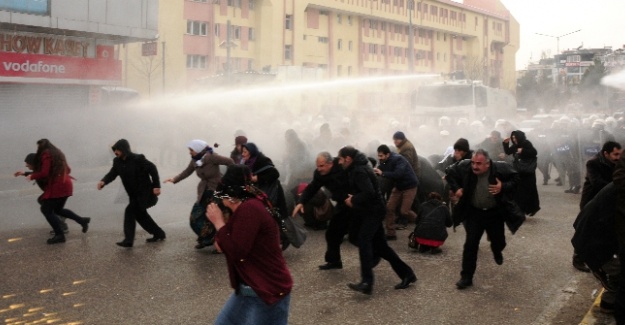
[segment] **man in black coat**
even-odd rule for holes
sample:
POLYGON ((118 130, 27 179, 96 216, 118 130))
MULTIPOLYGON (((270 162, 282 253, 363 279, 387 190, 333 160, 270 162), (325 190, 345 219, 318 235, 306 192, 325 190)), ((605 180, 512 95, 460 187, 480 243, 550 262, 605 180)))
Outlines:
POLYGON ((586 162, 586 174, 585 181, 583 185, 580 203, 580 210, 605 186, 612 181, 613 174, 615 165, 619 160, 621 153, 621 146, 619 143, 612 141, 606 141, 603 145, 600 152, 586 162))
POLYGON ((319 270, 342 269, 342 262, 340 249, 344 236, 349 233, 350 225, 350 212, 344 201, 347 197, 349 184, 346 171, 338 164, 338 158, 334 159, 330 153, 326 152, 322 152, 317 155, 316 162, 316 169, 313 174, 313 179, 307 186, 301 195, 298 203, 295 207, 292 214, 294 216, 298 213, 304 213, 304 206, 312 200, 321 187, 325 187, 332 195, 332 200, 337 203, 333 210, 333 214, 325 234, 327 249, 325 255, 326 264, 319 266, 319 270))
MULTIPOLYGON (((580 210, 597 195, 599 191, 612 181, 612 177, 615 165, 621 154, 621 145, 613 141, 606 141, 603 145, 600 153, 597 154, 586 162, 586 177, 583 186, 580 204, 580 210)), ((572 265, 578 270, 585 272, 590 272, 590 270, 578 256, 577 252, 573 252, 572 265)), ((579 220, 576 219, 574 226, 575 229, 579 220)))
POLYGON ((519 181, 518 173, 508 164, 503 162, 493 162, 486 151, 480 149, 475 152, 470 160, 464 160, 447 168, 446 179, 455 198, 458 202, 453 211, 454 226, 462 222, 466 232, 463 254, 461 278, 456 284, 458 289, 464 289, 473 285, 472 281, 476 268, 479 245, 482 236, 485 231, 490 241, 495 262, 499 265, 503 264, 503 257, 502 252, 506 245, 504 223, 509 214, 504 201, 512 197, 519 181))
POLYGON ((156 166, 151 162, 146 159, 144 155, 133 153, 127 140, 121 139, 115 143, 112 147, 116 157, 113 161, 113 165, 111 169, 97 185, 98 191, 119 176, 129 197, 129 203, 125 210, 124 217, 124 240, 115 244, 124 247, 132 247, 135 235, 136 222, 149 233, 154 237, 146 239, 146 242, 155 242, 164 240, 166 236, 165 232, 159 227, 148 213, 147 209, 155 205, 157 201, 157 196, 160 195, 160 180, 156 166))
POLYGON ((409 287, 410 283, 415 283, 417 279, 412 269, 403 261, 399 257, 392 248, 388 246, 384 233, 382 223, 385 213, 385 203, 379 188, 378 182, 373 170, 369 165, 367 157, 353 147, 348 146, 342 148, 339 152, 339 164, 347 171, 349 182, 349 193, 344 202, 352 211, 353 218, 359 219, 361 223, 358 235, 358 241, 361 272, 361 282, 347 284, 350 289, 371 295, 374 281, 373 270, 377 256, 388 261, 395 272, 401 279, 400 283, 396 285, 394 289, 404 289, 409 287))
MULTIPOLYGON (((621 154, 621 157, 616 164, 615 170, 613 176, 613 180, 616 190, 616 209, 614 227, 619 245, 619 251, 618 255, 620 262, 620 274, 623 275, 625 270, 625 156, 621 154)), ((622 277, 618 288, 614 305, 615 317, 617 325, 625 325, 625 282, 622 277)))
POLYGON ((599 308, 605 312, 614 312, 619 278, 621 272, 618 259, 614 254, 618 254, 619 244, 614 230, 616 195, 614 184, 609 183, 591 200, 584 206, 576 218, 574 235, 571 241, 576 253, 575 257, 580 263, 585 263, 596 278, 600 280, 605 289, 601 297, 599 308))
POLYGON ((448 167, 456 163, 465 159, 471 159, 474 150, 470 150, 470 146, 468 140, 463 138, 459 138, 453 145, 454 152, 446 157, 437 164, 436 169, 444 173, 448 167))

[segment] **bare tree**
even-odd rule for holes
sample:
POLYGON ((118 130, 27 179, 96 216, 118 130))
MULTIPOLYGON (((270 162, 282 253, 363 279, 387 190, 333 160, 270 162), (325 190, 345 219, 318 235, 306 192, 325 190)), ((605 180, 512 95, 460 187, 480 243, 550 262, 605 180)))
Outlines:
POLYGON ((148 85, 148 95, 151 95, 151 84, 154 78, 158 76, 157 72, 159 72, 161 67, 161 60, 156 60, 157 56, 151 55, 153 56, 143 56, 138 59, 134 61, 130 61, 131 66, 138 71, 143 78, 147 81, 148 85))

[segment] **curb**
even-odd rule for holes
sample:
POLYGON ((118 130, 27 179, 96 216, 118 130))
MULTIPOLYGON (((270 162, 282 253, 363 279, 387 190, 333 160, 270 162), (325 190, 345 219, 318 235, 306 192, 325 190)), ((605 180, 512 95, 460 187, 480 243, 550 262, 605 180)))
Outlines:
POLYGON ((601 312, 599 307, 602 295, 604 291, 603 287, 600 292, 595 299, 593 304, 588 311, 582 320, 578 325, 616 325, 616 322, 612 314, 608 314, 601 312))

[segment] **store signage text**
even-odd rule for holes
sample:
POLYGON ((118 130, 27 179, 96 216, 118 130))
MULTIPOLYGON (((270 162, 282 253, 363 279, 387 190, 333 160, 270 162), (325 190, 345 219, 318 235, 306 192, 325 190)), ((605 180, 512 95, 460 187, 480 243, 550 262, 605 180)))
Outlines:
POLYGON ((31 63, 28 59, 25 63, 11 62, 2 62, 4 67, 5 71, 11 70, 17 72, 32 72, 55 73, 65 73, 65 66, 63 65, 47 64, 42 61, 38 61, 37 63, 31 63))
POLYGON ((67 57, 36 54, 24 54, 0 51, 0 79, 9 80, 4 78, 20 78, 56 80, 65 79, 105 83, 108 82, 116 82, 121 80, 121 63, 117 60, 105 60, 93 58, 67 57))
POLYGON ((0 33, 0 51, 8 52, 34 54, 56 55, 63 56, 87 57, 89 42, 72 39, 26 35, 0 33))

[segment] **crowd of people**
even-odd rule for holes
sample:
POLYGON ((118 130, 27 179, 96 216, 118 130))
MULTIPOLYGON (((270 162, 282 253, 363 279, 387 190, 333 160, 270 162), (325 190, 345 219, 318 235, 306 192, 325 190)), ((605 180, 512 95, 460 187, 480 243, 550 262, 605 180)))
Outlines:
MULTIPOLYGON (((460 277, 455 286, 461 290, 472 286, 477 264, 479 245, 485 231, 488 237, 494 262, 502 266, 506 244, 505 226, 514 234, 527 217, 535 216, 540 210, 536 170, 541 172, 544 185, 551 181, 551 166, 557 170, 556 184, 563 186, 568 177, 568 193, 581 193, 580 214, 575 223, 573 266, 596 276, 606 288, 601 304, 603 311, 612 312, 622 325, 625 307, 625 285, 618 283, 625 245, 625 211, 618 198, 625 194, 625 162, 620 157, 621 147, 605 121, 596 119, 588 129, 571 130, 571 118, 554 120, 552 128, 525 132, 505 123, 495 123, 487 138, 459 137, 438 153, 425 157, 417 155, 417 148, 401 130, 391 134, 392 146, 373 142, 361 149, 332 137, 328 124, 321 125, 319 137, 308 144, 291 128, 285 134, 287 154, 277 164, 240 130, 235 133, 235 147, 228 157, 219 155, 205 140, 193 140, 186 144, 191 158, 185 170, 163 182, 176 184, 195 172, 200 179, 191 216, 191 227, 197 235, 197 249, 212 247, 226 258, 233 294, 217 319, 218 324, 286 324, 293 281, 282 253, 284 234, 277 219, 305 215, 305 225, 315 230, 325 230, 326 250, 321 271, 343 269, 341 247, 345 238, 359 249, 360 280, 347 285, 354 291, 371 295, 375 284, 374 269, 382 259, 388 261, 399 280, 394 289, 405 289, 418 280, 415 272, 387 243, 398 238, 396 231, 414 225, 409 246, 420 253, 441 254, 448 228, 462 225, 465 231, 460 277), (590 229, 595 225, 592 216, 598 215, 596 200, 605 198, 607 194, 617 198, 612 215, 616 226, 609 255, 597 262, 595 253, 605 240, 594 246, 587 243, 599 241, 590 229), (586 164, 586 178, 582 188, 580 164, 586 164), (469 143, 478 143, 474 149, 469 143)), ((132 152, 128 140, 120 139, 112 147, 115 156, 111 170, 96 184, 99 191, 119 176, 130 200, 124 212, 123 239, 116 244, 127 249, 134 246, 136 223, 152 236, 147 243, 165 241, 166 233, 146 211, 157 203, 162 188, 157 167, 143 155, 132 152)), ((64 243, 67 230, 64 218, 75 220, 87 232, 90 221, 65 208, 65 203, 72 194, 72 177, 63 152, 46 139, 37 141, 37 153, 27 155, 26 166, 33 171, 14 173, 37 182, 44 192, 39 200, 43 215, 52 228, 53 235, 47 244, 64 243)), ((449 131, 441 130, 440 137, 449 137, 449 131)), ((347 140, 347 132, 340 139, 347 140)))

